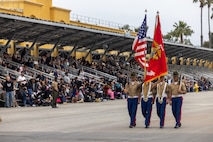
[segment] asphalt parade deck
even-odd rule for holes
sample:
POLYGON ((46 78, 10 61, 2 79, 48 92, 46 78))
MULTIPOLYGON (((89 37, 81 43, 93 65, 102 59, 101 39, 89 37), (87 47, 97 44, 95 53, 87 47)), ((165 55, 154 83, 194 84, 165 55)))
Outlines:
POLYGON ((132 142, 150 142, 148 141, 157 142, 213 142, 213 92, 201 92, 197 93, 189 93, 184 96, 182 112, 182 127, 174 130, 175 120, 171 111, 171 106, 167 104, 166 113, 165 127, 162 129, 159 128, 159 120, 156 114, 156 107, 154 104, 153 108, 150 128, 146 129, 144 127, 144 119, 141 114, 140 104, 137 113, 137 126, 133 129, 128 128, 129 122, 129 118, 127 110, 127 104, 126 100, 118 100, 95 103, 69 104, 59 105, 59 108, 53 109, 50 107, 35 107, 13 108, 0 108, 0 115, 3 121, 0 124, 0 142, 132 142))

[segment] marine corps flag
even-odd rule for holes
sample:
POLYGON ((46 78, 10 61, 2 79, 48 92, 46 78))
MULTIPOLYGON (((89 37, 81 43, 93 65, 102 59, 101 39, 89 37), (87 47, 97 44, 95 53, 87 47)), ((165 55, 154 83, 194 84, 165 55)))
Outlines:
POLYGON ((163 75, 166 75, 168 72, 166 60, 166 56, 164 48, 164 44, 162 38, 161 28, 159 15, 157 13, 155 29, 154 33, 154 37, 152 45, 151 54, 150 53, 149 65, 145 74, 145 78, 144 82, 148 82, 153 80, 163 75))

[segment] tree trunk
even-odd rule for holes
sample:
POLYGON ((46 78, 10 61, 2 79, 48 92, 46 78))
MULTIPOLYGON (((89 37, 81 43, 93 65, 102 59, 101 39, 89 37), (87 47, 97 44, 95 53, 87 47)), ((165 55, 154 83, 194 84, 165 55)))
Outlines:
POLYGON ((183 43, 183 34, 180 35, 180 41, 182 45, 183 43))
POLYGON ((201 48, 203 45, 203 7, 201 5, 201 48))
POLYGON ((210 6, 212 5, 208 5, 208 23, 209 37, 209 48, 211 48, 211 36, 210 23, 210 6))

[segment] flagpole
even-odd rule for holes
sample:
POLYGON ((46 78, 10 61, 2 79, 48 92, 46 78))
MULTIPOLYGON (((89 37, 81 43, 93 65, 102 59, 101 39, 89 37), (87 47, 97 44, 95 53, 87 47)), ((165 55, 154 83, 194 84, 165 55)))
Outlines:
MULTIPOLYGON (((153 35, 155 35, 156 27, 157 27, 157 20, 159 15, 159 11, 157 11, 156 19, 155 19, 155 28, 154 28, 154 34, 153 35)), ((157 50, 154 51, 152 51, 152 49, 151 49, 150 58, 153 58, 154 55, 155 55, 155 53, 157 52, 157 50)), ((154 39, 153 39, 154 40, 154 39)), ((153 41, 154 42, 154 41, 153 41)))
MULTIPOLYGON (((159 11, 157 11, 156 19, 155 19, 155 30, 154 31, 156 30, 157 24, 158 22, 159 11)), ((158 77, 158 80, 160 80, 160 77, 158 77)), ((156 34, 154 33, 154 35, 156 34)), ((157 50, 155 52, 157 52, 157 50)), ((154 56, 155 53, 153 55, 154 56)), ((158 49, 159 50, 159 49, 158 49)))
MULTIPOLYGON (((144 81, 146 79, 147 69, 146 70, 147 66, 146 68, 147 63, 146 54, 146 50, 144 50, 145 60, 144 73, 144 81)), ((146 82, 144 82, 143 91, 144 92, 142 92, 144 96, 146 95, 145 92, 147 92, 146 89, 147 91, 146 82)), ((147 10, 145 8, 145 16, 147 14, 147 10)), ((147 21, 146 23, 146 34, 147 32, 147 21)))
MULTIPOLYGON (((146 75, 147 75, 146 63, 147 61, 146 61, 146 56, 145 56, 145 67, 144 67, 144 81, 146 79, 146 75)), ((155 20, 155 29, 154 29, 154 35, 155 35, 155 31, 156 31, 157 19, 159 14, 159 11, 157 11, 157 15, 155 20)), ((149 57, 149 60, 150 60, 150 58, 152 58, 154 56, 155 53, 153 55, 153 51, 151 50, 150 57, 149 57)), ((144 82, 144 91, 146 92, 147 89, 146 82, 144 82)), ((147 12, 147 10, 145 10, 145 14, 147 12)), ((156 50, 156 51, 158 51, 156 50)), ((147 32, 147 31, 146 31, 147 32)), ((146 54, 145 54, 146 55, 146 54)), ((145 95, 145 94, 144 95, 145 95)))

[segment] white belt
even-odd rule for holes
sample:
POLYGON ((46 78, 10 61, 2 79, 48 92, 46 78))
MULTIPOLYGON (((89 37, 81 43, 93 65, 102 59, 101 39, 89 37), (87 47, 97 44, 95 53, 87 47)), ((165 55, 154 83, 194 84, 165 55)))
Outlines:
POLYGON ((138 98, 138 96, 128 96, 128 98, 138 98))
MULTIPOLYGON (((153 95, 149 95, 148 98, 153 98, 153 95)), ((144 98, 144 96, 141 97, 144 98)))
POLYGON ((172 95, 172 99, 173 98, 181 97, 183 95, 181 94, 177 95, 172 95))
POLYGON ((168 96, 165 95, 161 96, 161 97, 157 95, 158 98, 163 98, 168 96))

